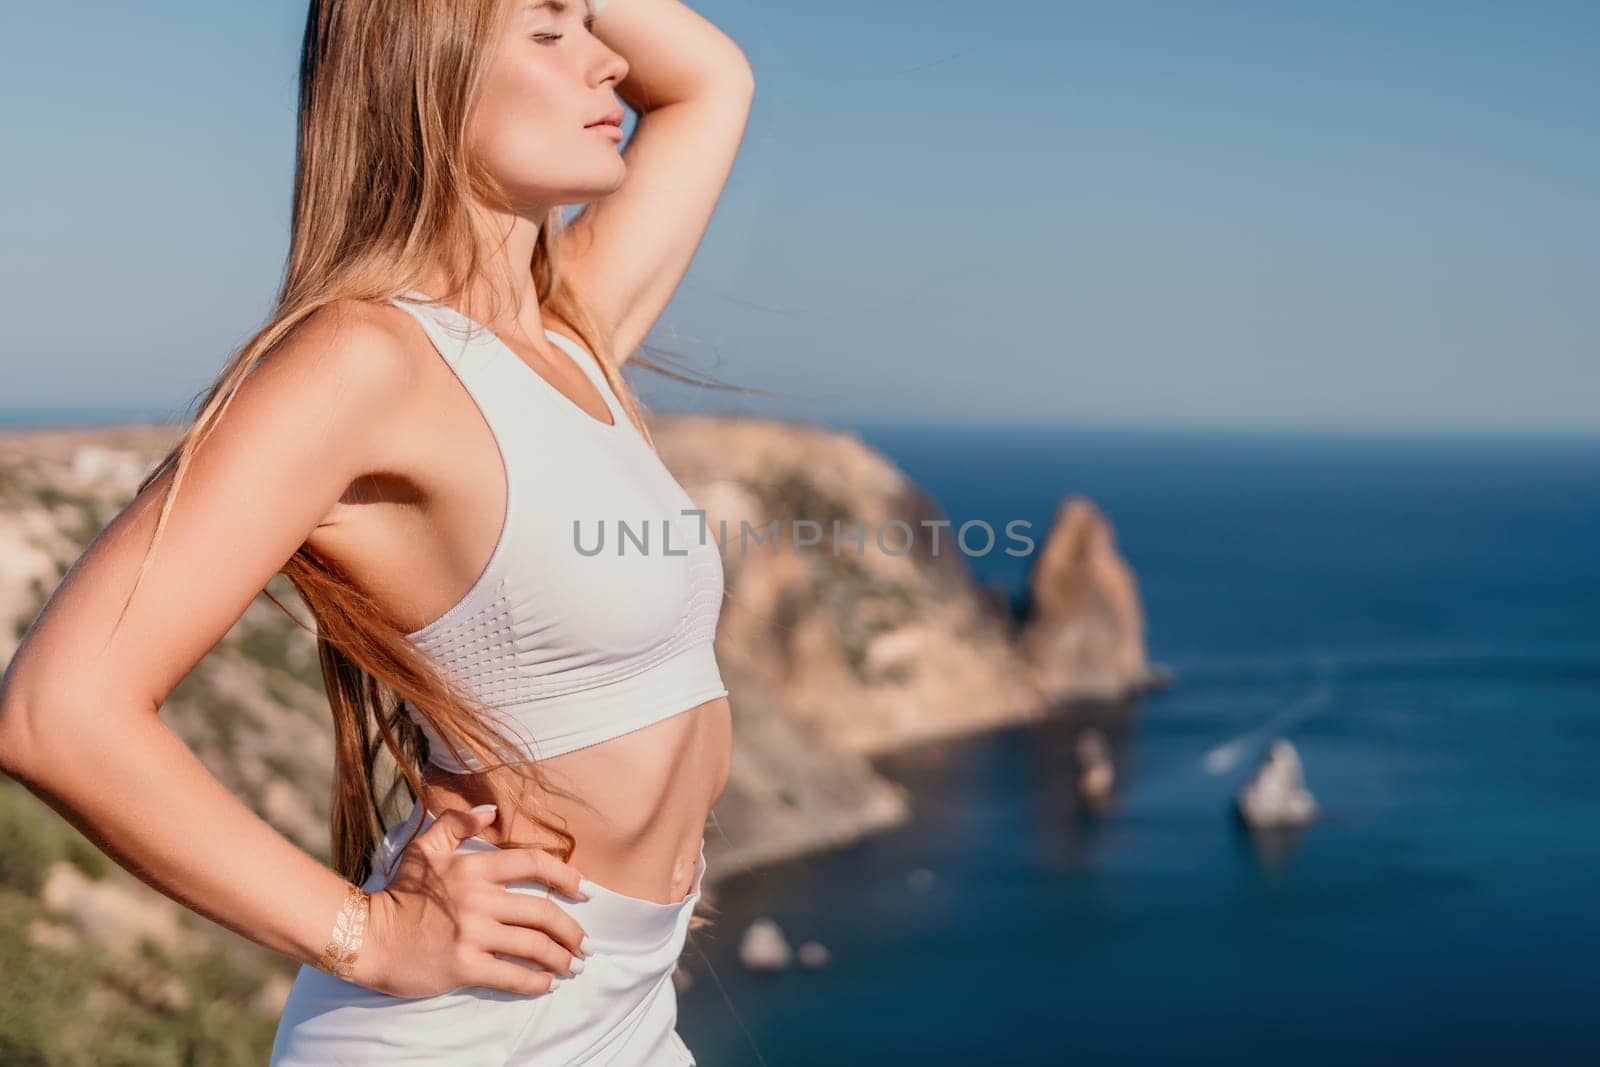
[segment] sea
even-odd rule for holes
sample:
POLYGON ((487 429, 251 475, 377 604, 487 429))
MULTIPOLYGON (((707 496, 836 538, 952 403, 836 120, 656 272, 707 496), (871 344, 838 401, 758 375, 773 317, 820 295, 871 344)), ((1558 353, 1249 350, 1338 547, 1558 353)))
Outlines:
MULTIPOLYGON (((901 750, 874 763, 909 788, 915 815, 907 825, 856 843, 734 876, 717 886, 718 925, 693 935, 684 962, 693 984, 680 995, 679 1030, 702 1067, 939 1064, 1600 1064, 1600 437, 1130 428, 968 428, 876 424, 850 427, 936 496, 953 522, 1027 520, 1040 547, 1062 499, 1081 494, 1102 511, 1139 583, 1150 659, 1171 671, 1171 686, 1117 706, 1057 709, 1044 721, 901 750), (1251 834, 1232 815, 1232 798, 1277 737, 1296 747, 1321 817, 1299 833, 1251 834), (775 920, 792 946, 815 941, 828 950, 826 965, 752 973, 737 959, 740 934, 757 917, 775 920), (1093 813, 1076 799, 1073 743, 1088 723, 1108 736, 1116 774, 1110 807, 1093 813)), ((1032 559, 1006 556, 968 556, 975 580, 1000 586, 1019 605, 1032 559)))

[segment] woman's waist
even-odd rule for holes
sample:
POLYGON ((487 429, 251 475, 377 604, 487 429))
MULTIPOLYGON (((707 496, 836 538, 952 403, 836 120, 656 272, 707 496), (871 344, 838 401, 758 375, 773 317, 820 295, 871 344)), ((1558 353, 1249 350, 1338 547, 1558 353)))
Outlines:
MULTIPOLYGON (((548 897, 576 919, 601 954, 627 953, 632 959, 624 971, 605 980, 584 971, 584 985, 603 980, 610 987, 617 979, 634 980, 646 977, 640 968, 654 961, 665 975, 671 969, 702 891, 706 867, 703 838, 696 844, 689 886, 668 900, 637 896, 597 878, 589 878, 585 885, 586 898, 573 898, 536 879, 506 882, 507 891, 548 897)), ((375 854, 375 871, 365 887, 374 892, 386 883, 399 849, 432 824, 437 814, 419 802, 404 823, 390 828, 375 854)), ((480 834, 460 841, 456 852, 496 851, 501 847, 480 834)))
POLYGON ((536 762, 536 778, 515 774, 456 773, 431 764, 423 771, 432 812, 494 802, 499 808, 495 822, 480 836, 498 846, 518 845, 561 851, 565 842, 550 825, 563 829, 575 839, 570 862, 590 879, 621 894, 666 903, 682 899, 696 879, 696 865, 710 812, 726 786, 731 768, 731 709, 725 696, 605 741, 536 762))

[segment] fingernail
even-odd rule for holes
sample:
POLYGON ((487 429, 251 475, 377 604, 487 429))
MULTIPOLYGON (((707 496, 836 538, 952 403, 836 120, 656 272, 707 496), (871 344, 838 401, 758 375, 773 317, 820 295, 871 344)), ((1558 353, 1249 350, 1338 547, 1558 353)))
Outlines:
POLYGON ((585 900, 593 896, 597 887, 595 883, 587 879, 580 879, 579 884, 579 890, 583 893, 585 900))
POLYGON ((594 946, 591 938, 586 935, 583 939, 580 945, 580 950, 584 956, 588 956, 592 954, 594 950, 594 946))
POLYGON ((474 806, 468 810, 474 813, 485 811, 493 812, 497 810, 497 804, 491 803, 474 806))
POLYGON ((571 971, 574 975, 582 972, 585 965, 583 957, 574 957, 571 962, 571 971))

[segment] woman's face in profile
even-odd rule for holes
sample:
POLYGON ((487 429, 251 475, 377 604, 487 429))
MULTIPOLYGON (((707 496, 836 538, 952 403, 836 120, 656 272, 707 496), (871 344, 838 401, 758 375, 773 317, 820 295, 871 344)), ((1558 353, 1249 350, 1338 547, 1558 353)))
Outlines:
POLYGON ((622 109, 614 89, 627 76, 628 63, 586 29, 588 10, 584 0, 502 0, 508 5, 504 32, 497 43, 469 133, 471 151, 501 185, 517 210, 536 218, 553 205, 584 202, 607 195, 619 186, 626 174, 618 137, 596 122, 622 109))

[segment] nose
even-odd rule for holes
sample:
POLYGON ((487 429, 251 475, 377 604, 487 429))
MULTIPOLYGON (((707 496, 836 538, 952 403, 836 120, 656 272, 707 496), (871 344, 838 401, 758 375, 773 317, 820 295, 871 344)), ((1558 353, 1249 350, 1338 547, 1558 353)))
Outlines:
POLYGON ((630 68, 626 58, 596 38, 592 38, 600 48, 600 56, 595 64, 596 84, 601 86, 609 80, 614 87, 626 78, 630 68))

